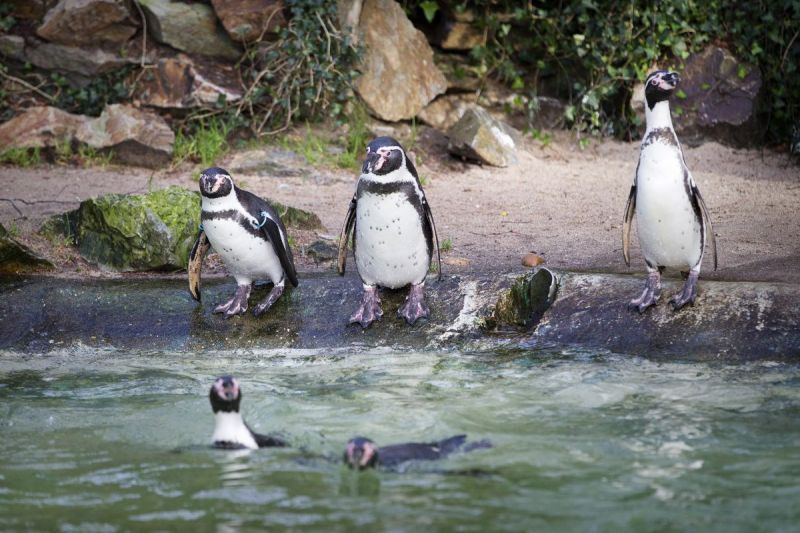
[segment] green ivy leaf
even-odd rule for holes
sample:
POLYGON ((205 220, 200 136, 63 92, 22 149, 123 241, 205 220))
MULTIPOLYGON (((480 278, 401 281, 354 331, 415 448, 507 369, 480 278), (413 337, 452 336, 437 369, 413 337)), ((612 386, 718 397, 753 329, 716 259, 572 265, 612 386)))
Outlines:
POLYGON ((744 65, 740 64, 738 68, 737 74, 739 78, 743 80, 747 75, 747 71, 744 65))
POLYGON ((422 9, 425 17, 429 23, 432 23, 436 13, 439 9, 439 5, 436 1, 426 0, 419 5, 422 9))
POLYGON ((681 89, 678 89, 675 94, 680 99, 685 99, 687 98, 687 94, 681 89))

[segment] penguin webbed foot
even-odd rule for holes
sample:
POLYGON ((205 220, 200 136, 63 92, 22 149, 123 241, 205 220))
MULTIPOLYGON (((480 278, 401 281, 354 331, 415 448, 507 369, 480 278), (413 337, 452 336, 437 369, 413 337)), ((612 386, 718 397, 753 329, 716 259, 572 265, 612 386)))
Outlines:
POLYGON ((688 276, 681 291, 677 293, 670 299, 670 303, 675 311, 679 310, 687 304, 689 304, 693 306, 697 295, 697 281, 699 276, 699 272, 691 271, 688 276))
POLYGON ((419 318, 428 318, 430 313, 429 308, 425 302, 424 297, 424 283, 412 285, 404 303, 398 310, 398 315, 406 320, 409 325, 413 325, 419 318))
POLYGON ((645 287, 639 298, 631 300, 628 305, 628 309, 637 309, 640 314, 650 307, 656 305, 660 296, 661 289, 660 274, 657 270, 654 272, 649 272, 645 287))
POLYGON ((254 308, 253 313, 254 316, 259 317, 269 309, 270 309, 275 302, 281 297, 284 291, 284 283, 282 282, 279 284, 274 285, 271 291, 265 299, 254 308))
POLYGON ((350 324, 359 323, 363 328, 367 328, 373 321, 382 319, 383 311, 381 307, 381 301, 379 296, 377 286, 365 287, 363 292, 361 305, 351 316, 349 320, 350 324))
POLYGON ((248 300, 251 290, 251 284, 245 285, 238 285, 235 293, 232 299, 225 303, 218 305, 213 312, 218 314, 223 312, 224 318, 228 318, 246 312, 248 305, 248 300))

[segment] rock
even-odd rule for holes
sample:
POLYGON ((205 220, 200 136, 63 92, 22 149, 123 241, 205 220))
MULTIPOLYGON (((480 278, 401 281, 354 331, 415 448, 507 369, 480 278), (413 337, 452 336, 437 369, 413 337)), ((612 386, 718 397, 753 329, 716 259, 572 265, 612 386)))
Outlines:
POLYGON ((756 106, 762 84, 762 78, 758 67, 740 61, 726 49, 711 45, 688 58, 681 73, 681 82, 671 102, 673 117, 677 134, 684 144, 695 145, 709 139, 739 147, 752 145, 760 139, 756 106))
POLYGON ((486 33, 480 30, 474 25, 475 19, 474 13, 468 9, 460 13, 457 12, 436 18, 433 33, 434 43, 443 49, 448 50, 470 50, 486 43, 486 33))
POLYGON ((485 320, 486 326, 493 329, 504 325, 525 328, 529 328, 538 323, 545 312, 555 301, 559 283, 558 278, 549 269, 542 267, 536 271, 517 278, 509 289, 502 292, 490 314, 485 320))
POLYGON ((129 64, 137 62, 137 58, 125 56, 115 52, 109 52, 99 48, 85 48, 45 42, 32 38, 28 38, 24 51, 24 60, 29 62, 38 67, 47 70, 75 73, 87 78, 115 70, 129 64))
POLYGON ((19 273, 25 271, 48 269, 53 267, 52 263, 41 257, 24 245, 15 240, 0 223, 0 273, 19 273))
POLYGON ((469 259, 461 257, 455 257, 450 256, 442 258, 442 263, 448 265, 448 266, 465 267, 469 266, 470 262, 469 259))
POLYGON ((285 7, 282 0, 241 0, 234 2, 227 0, 211 0, 215 12, 230 37, 237 42, 251 43, 260 39, 263 34, 278 32, 280 28, 286 26, 287 22, 283 13, 285 7))
POLYGON ((70 45, 96 44, 101 43, 121 44, 126 42, 136 33, 138 25, 131 17, 127 4, 124 0, 61 0, 57 5, 47 12, 41 25, 36 31, 39 36, 51 42, 70 45))
POLYGON ((201 105, 213 105, 222 97, 228 102, 239 100, 243 94, 242 82, 238 70, 227 64, 197 56, 194 60, 183 53, 177 56, 159 59, 155 67, 146 72, 138 83, 134 97, 143 105, 164 108, 189 108, 201 105))
POLYGON ((77 130, 88 121, 88 117, 71 114, 54 107, 44 106, 26 109, 23 113, 0 125, 0 146, 7 148, 18 148, 51 147, 66 139, 73 139, 77 130))
POLYGON ((521 261, 522 265, 528 267, 535 267, 545 263, 545 259, 541 256, 534 253, 527 253, 522 256, 521 261))
POLYGON ((359 69, 362 73, 356 82, 356 90, 374 115, 383 120, 394 121, 414 118, 435 96, 443 93, 447 87, 446 79, 433 61, 433 53, 423 34, 414 28, 399 4, 393 0, 365 0, 358 27, 364 38, 365 53, 359 69))
POLYGON ((23 37, 9 34, 2 34, 0 37, 0 55, 19 61, 24 61, 25 41, 23 37))
POLYGON ((306 250, 307 255, 313 259, 317 263, 331 261, 338 257, 338 248, 330 242, 326 242, 321 240, 317 240, 308 246, 306 250))
POLYGON ((352 42, 358 43, 358 33, 357 31, 363 4, 363 0, 337 0, 337 7, 339 27, 348 33, 352 42))
POLYGON ((519 133, 503 123, 495 119, 484 109, 476 107, 467 110, 459 121, 448 130, 449 143, 448 150, 455 155, 494 166, 505 167, 516 162, 516 147, 519 137, 519 133))
POLYGON ((77 210, 57 217, 70 221, 64 234, 74 237, 81 255, 87 260, 107 268, 124 271, 159 270, 185 268, 188 264, 188 255, 196 237, 200 221, 200 194, 174 186, 142 195, 130 195, 112 194, 83 201, 77 210))
POLYGON ((10 14, 18 19, 25 19, 38 22, 42 20, 47 12, 58 3, 58 0, 4 0, 3 4, 8 4, 11 9, 10 14))
POLYGON ((800 124, 793 126, 792 135, 790 141, 789 149, 791 154, 795 156, 800 156, 800 124))
POLYGON ((198 54, 224 58, 234 60, 239 58, 241 51, 218 25, 218 21, 211 7, 201 3, 190 4, 168 0, 138 0, 145 14, 148 30, 157 41, 191 54, 198 54))
POLYGON ((175 135, 162 117, 154 113, 140 110, 128 104, 113 104, 106 107, 99 118, 83 123, 76 132, 76 139, 95 148, 113 148, 115 159, 121 163, 154 168, 167 163, 171 160, 175 135))
POLYGON ((309 230, 325 229, 320 220, 316 214, 305 210, 289 206, 276 201, 267 200, 277 212, 286 226, 309 230))
POLYGON ((436 129, 444 131, 455 125, 469 107, 474 105, 476 98, 471 95, 453 94, 446 94, 438 97, 421 110, 418 117, 421 121, 436 129))

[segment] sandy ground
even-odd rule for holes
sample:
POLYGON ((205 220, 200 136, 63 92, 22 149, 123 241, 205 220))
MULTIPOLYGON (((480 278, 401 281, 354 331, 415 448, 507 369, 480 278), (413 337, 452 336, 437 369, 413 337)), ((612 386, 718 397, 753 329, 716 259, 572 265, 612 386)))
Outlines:
MULTIPOLYGON (((596 139, 582 151, 569 132, 556 132, 549 145, 527 140, 516 165, 505 168, 483 167, 453 159, 445 151, 446 140, 434 130, 423 129, 414 150, 436 220, 440 239, 452 241, 452 250, 445 254, 444 273, 484 269, 521 269, 520 256, 531 251, 544 257, 548 267, 581 271, 644 273, 634 229, 631 269, 625 267, 621 251, 622 215, 638 157, 638 144, 596 139)), ((719 252, 719 269, 714 273, 707 258, 701 279, 800 282, 800 166, 784 154, 761 150, 738 150, 708 142, 698 148, 685 148, 685 158, 711 211, 719 252)), ((140 193, 174 184, 195 188, 194 167, 155 171, 130 167, 80 168, 65 166, 44 166, 28 169, 1 167, 0 222, 16 231, 20 239, 57 262, 60 275, 104 275, 63 247, 54 247, 34 234, 44 217, 75 208, 82 199, 107 193, 140 193)), ((275 146, 230 154, 219 164, 231 171, 237 183, 260 195, 318 213, 326 230, 298 236, 300 271, 333 268, 330 263, 318 266, 303 255, 304 246, 316 238, 333 238, 338 234, 359 170, 311 166, 299 157, 275 146)))

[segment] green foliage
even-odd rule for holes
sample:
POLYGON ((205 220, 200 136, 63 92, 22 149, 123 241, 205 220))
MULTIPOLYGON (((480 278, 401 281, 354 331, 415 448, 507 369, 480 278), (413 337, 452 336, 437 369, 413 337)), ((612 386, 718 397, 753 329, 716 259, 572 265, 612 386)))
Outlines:
POLYGON ((55 72, 51 72, 49 82, 44 90, 55 98, 54 105, 71 113, 99 116, 106 105, 125 101, 129 96, 129 89, 126 83, 126 79, 133 67, 125 67, 115 71, 93 77, 86 86, 79 87, 71 85, 63 75, 55 72))
POLYGON ((178 130, 173 147, 173 161, 176 165, 186 161, 198 162, 203 168, 214 166, 222 155, 226 153, 229 148, 227 140, 231 127, 219 117, 213 117, 209 119, 186 123, 184 128, 178 130))
POLYGON ((42 160, 39 146, 34 148, 12 148, 5 151, 0 154, 0 163, 12 165, 25 168, 41 164, 42 160))
POLYGON ((0 31, 4 32, 8 32, 11 28, 15 26, 16 20, 11 14, 12 7, 8 4, 0 4, 0 31))
POLYGON ((453 246, 452 239, 448 237, 443 240, 440 245, 440 250, 445 253, 449 252, 452 250, 453 246))
POLYGON ((346 103, 351 97, 352 81, 357 73, 354 68, 359 56, 359 49, 352 43, 349 35, 337 29, 337 3, 333 0, 287 0, 286 5, 291 14, 289 25, 281 29, 276 41, 264 42, 247 51, 240 68, 247 88, 244 98, 226 110, 237 117, 243 117, 254 133, 258 135, 278 133, 288 128, 291 124, 315 119, 321 116, 336 118, 342 114, 346 103))
POLYGON ((337 165, 342 168, 350 168, 359 167, 363 159, 366 147, 372 135, 367 125, 368 113, 363 105, 356 104, 348 116, 346 120, 348 127, 347 134, 344 145, 344 150, 339 156, 337 160, 337 165))
MULTIPOLYGON (((764 99, 762 112, 768 119, 768 141, 787 141, 793 125, 800 122, 800 17, 800 3, 796 0, 756 0, 748 2, 737 0, 630 0, 626 1, 572 0, 523 3, 512 0, 473 0, 468 4, 488 34, 487 44, 471 51, 472 66, 480 75, 502 81, 514 90, 534 97, 542 89, 570 100, 564 118, 579 134, 609 134, 628 137, 637 126, 636 118, 628 106, 633 85, 644 79, 654 63, 679 68, 682 61, 712 41, 729 47, 743 61, 757 65, 761 71, 768 97, 764 99)), ((430 1, 404 1, 407 11, 431 10, 430 1)), ((433 4, 443 10, 452 8, 453 2, 434 0, 433 4)), ((741 78, 748 74, 743 65, 736 74, 741 78)))

